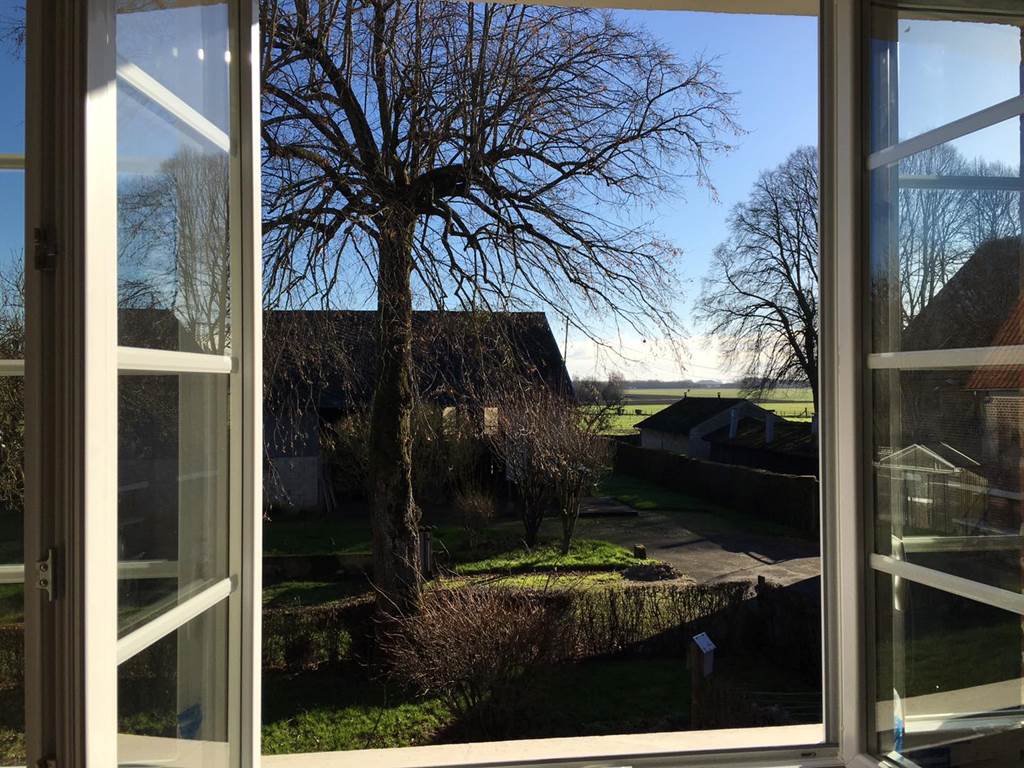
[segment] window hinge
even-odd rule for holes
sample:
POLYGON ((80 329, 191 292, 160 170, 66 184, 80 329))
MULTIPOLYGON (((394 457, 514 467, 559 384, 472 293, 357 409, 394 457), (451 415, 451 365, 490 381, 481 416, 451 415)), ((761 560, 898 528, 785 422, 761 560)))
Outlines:
POLYGON ((36 562, 36 581, 37 587, 47 593, 48 601, 52 602, 54 598, 53 586, 54 578, 55 556, 55 550, 51 548, 47 551, 46 558, 36 562))
POLYGON ((55 756, 46 756, 48 757, 40 758, 37 762, 37 768, 57 768, 57 760, 55 756))
POLYGON ((46 230, 40 227, 34 228, 34 263, 35 269, 42 271, 51 271, 55 270, 57 261, 57 250, 49 241, 46 230))

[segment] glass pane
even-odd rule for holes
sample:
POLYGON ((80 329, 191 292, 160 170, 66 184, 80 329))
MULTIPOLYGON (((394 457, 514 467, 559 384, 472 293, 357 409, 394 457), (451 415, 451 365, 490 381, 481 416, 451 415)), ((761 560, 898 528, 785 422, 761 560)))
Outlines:
POLYGON ((121 376, 119 387, 119 492, 118 521, 120 574, 119 587, 120 634, 124 635, 213 582, 227 576, 228 482, 227 376, 200 374, 156 376, 121 376))
MULTIPOLYGON (((24 632, 23 545, 24 387, 21 375, 0 376, 0 766, 24 765, 26 760, 24 738, 24 632)), ((24 0, 0 0, 0 163, 6 170, 0 170, 0 360, 15 360, 24 358, 24 151, 25 139, 24 0)))
POLYGON ((1016 118, 908 157, 893 166, 877 169, 871 175, 870 233, 873 352, 1015 345, 1023 341, 1019 322, 1021 287, 1021 228, 1020 121, 1016 118))
POLYGON ((1017 592, 1022 584, 1021 504, 1024 478, 1021 462, 1024 443, 1024 366, 919 371, 876 371, 873 377, 874 418, 874 451, 873 456, 876 550, 914 563, 1017 592))
POLYGON ((1005 23, 994 23, 992 18, 971 20, 965 12, 963 20, 906 18, 887 8, 875 8, 872 29, 872 51, 876 70, 872 79, 872 97, 875 105, 892 104, 897 108, 888 114, 888 130, 875 130, 871 149, 876 151, 898 140, 902 141, 1020 95, 1021 31, 1019 26, 1005 23))
POLYGON ((155 1, 134 3, 117 18, 118 74, 118 233, 119 339, 120 345, 223 354, 228 347, 230 248, 228 231, 230 127, 228 13, 227 3, 172 4, 155 1))
POLYGON ((1018 765, 1024 738, 1021 728, 1024 705, 1021 652, 1024 647, 1021 616, 880 573, 876 577, 876 709, 877 749, 880 754, 899 753, 920 766, 968 767, 1018 765))
POLYGON ((188 768, 223 766, 228 764, 227 688, 228 684, 227 653, 228 602, 222 602, 155 643, 121 665, 118 671, 119 764, 135 766, 184 766, 188 768))

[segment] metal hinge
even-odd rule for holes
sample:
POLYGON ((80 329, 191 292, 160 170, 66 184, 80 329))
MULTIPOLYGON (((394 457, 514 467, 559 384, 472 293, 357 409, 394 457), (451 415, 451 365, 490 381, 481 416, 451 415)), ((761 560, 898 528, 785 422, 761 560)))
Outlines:
POLYGON ((57 262, 57 250, 49 241, 47 233, 45 229, 38 227, 34 229, 34 263, 35 269, 42 271, 51 271, 55 270, 57 262))
POLYGON ((51 548, 47 552, 46 558, 36 562, 36 581, 37 587, 47 593, 48 601, 52 602, 54 598, 53 585, 54 579, 55 557, 55 550, 51 548))

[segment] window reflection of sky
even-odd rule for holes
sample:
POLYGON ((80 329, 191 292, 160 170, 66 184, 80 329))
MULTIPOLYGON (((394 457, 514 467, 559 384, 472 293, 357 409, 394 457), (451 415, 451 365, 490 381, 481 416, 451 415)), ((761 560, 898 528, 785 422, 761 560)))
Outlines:
MULTIPOLYGON (((180 115, 183 110, 199 117, 199 122, 208 121, 209 129, 227 134, 230 128, 228 15, 226 4, 174 7, 120 14, 117 20, 117 43, 118 65, 121 70, 130 69, 150 84, 149 92, 127 77, 118 77, 117 134, 118 180, 119 197, 133 194, 149 181, 156 181, 163 175, 166 162, 188 150, 216 156, 225 151, 192 125, 196 120, 180 115)), ((173 240, 152 237, 146 249, 132 248, 132 258, 119 258, 119 280, 152 282, 163 307, 173 304, 176 287, 173 278, 175 254, 173 240)), ((123 230, 118 236, 128 237, 123 230)))

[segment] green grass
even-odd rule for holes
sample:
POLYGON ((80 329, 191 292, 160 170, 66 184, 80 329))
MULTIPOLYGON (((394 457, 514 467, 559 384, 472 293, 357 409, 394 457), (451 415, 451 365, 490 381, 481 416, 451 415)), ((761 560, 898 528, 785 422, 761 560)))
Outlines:
POLYGON ((24 621, 24 589, 22 584, 2 584, 0 588, 0 624, 16 624, 24 621))
POLYGON ((615 570, 624 568, 636 563, 631 552, 624 547, 607 542, 582 539, 574 541, 569 555, 562 555, 557 544, 544 544, 530 550, 519 547, 491 557, 458 565, 455 570, 462 575, 470 575, 486 573, 517 573, 560 570, 615 570))
MULTIPOLYGON (((368 556, 372 553, 370 524, 366 519, 323 519, 293 520, 271 520, 264 524, 264 556, 299 555, 368 556)), ((454 563, 488 557, 512 548, 522 538, 519 528, 491 528, 477 533, 473 538, 464 527, 452 525, 439 525, 432 528, 435 552, 441 559, 454 563)))
POLYGON ((640 511, 684 512, 710 515, 719 523, 723 523, 725 527, 749 533, 777 536, 798 536, 799 534, 788 527, 753 515, 748 515, 728 507, 721 506, 631 475, 615 473, 603 478, 597 488, 597 495, 609 497, 640 511))
POLYGON ((347 579, 339 581, 288 581, 264 587, 262 594, 264 607, 273 608, 321 605, 366 593, 369 589, 365 579, 347 579))
POLYGON ((378 682, 368 679, 364 671, 357 668, 348 668, 336 674, 314 672, 297 675, 264 675, 262 746, 264 754, 279 754, 409 746, 428 744, 453 719, 449 711, 436 697, 418 701, 405 698, 390 700, 384 687, 378 682))
MULTIPOLYGON (((460 728, 455 716, 439 698, 420 699, 390 691, 357 668, 331 674, 265 675, 262 739, 264 754, 278 754, 408 746, 481 740, 479 736, 460 728)), ((533 671, 536 686, 528 721, 508 724, 513 738, 635 733, 686 729, 689 724, 689 678, 682 660, 631 659, 627 660, 596 660, 533 671)))
MULTIPOLYGON (((745 396, 741 390, 733 388, 720 389, 644 388, 625 389, 626 396, 623 414, 613 415, 606 435, 626 435, 635 433, 635 425, 647 417, 656 413, 684 396, 713 398, 718 396, 731 398, 745 396)), ((758 405, 786 419, 800 421, 810 419, 814 412, 810 389, 804 388, 782 388, 766 394, 765 398, 755 401, 758 405)))
POLYGON ((317 555, 357 555, 370 554, 371 537, 368 521, 353 519, 322 519, 302 520, 280 519, 265 523, 263 527, 264 555, 289 555, 294 554, 317 555))

